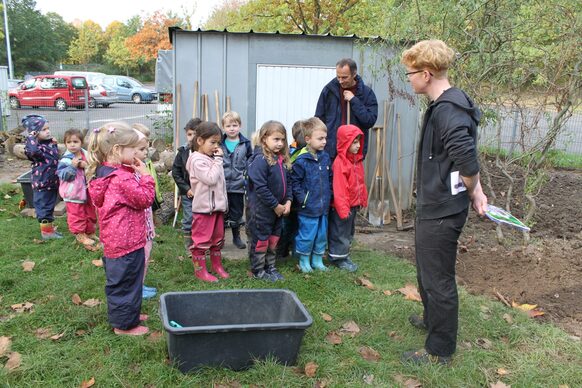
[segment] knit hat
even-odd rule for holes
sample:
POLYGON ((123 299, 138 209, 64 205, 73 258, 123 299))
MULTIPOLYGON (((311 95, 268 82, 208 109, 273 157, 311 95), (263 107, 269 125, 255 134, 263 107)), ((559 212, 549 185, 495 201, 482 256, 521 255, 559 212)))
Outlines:
POLYGON ((28 115, 22 118, 21 122, 23 127, 28 131, 28 133, 41 131, 47 121, 45 117, 40 115, 36 115, 32 114, 33 115, 28 115))

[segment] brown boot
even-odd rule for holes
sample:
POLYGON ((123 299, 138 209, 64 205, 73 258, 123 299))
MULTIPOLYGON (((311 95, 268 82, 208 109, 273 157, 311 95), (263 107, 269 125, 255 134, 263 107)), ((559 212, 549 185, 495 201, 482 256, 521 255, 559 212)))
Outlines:
POLYGON ((76 241, 83 245, 87 246, 88 245, 93 245, 95 244, 95 240, 92 239, 87 236, 88 235, 84 233, 80 233, 75 235, 76 237, 76 241))

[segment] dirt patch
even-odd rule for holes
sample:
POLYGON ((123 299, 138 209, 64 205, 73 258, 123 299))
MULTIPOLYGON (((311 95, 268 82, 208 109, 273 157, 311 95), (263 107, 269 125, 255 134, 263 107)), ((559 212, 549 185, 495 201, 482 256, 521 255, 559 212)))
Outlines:
POLYGON ((9 154, 5 154, 0 157, 0 184, 5 183, 15 183, 17 178, 17 177, 31 169, 31 162, 26 160, 19 159, 9 154))
MULTIPOLYGON (((536 198, 538 210, 531 234, 531 243, 524 248, 521 232, 505 227, 503 229, 506 240, 502 246, 497 242, 494 223, 471 214, 461 237, 457 266, 458 282, 472 293, 488 295, 494 298, 497 291, 512 302, 538 304, 546 315, 537 319, 554 322, 577 337, 582 335, 582 246, 582 171, 551 171, 546 183, 536 198)), ((357 239, 362 245, 414 261, 414 232, 395 232, 395 223, 385 227, 378 233, 369 234, 370 228, 363 228, 364 233, 358 233, 357 239)), ((504 183, 501 174, 492 174, 492 185, 496 191, 501 192, 504 183)), ((522 204, 512 200, 514 214, 523 218, 522 204)), ((499 199, 497 204, 504 205, 499 199)), ((518 183, 520 178, 516 171, 518 183)))

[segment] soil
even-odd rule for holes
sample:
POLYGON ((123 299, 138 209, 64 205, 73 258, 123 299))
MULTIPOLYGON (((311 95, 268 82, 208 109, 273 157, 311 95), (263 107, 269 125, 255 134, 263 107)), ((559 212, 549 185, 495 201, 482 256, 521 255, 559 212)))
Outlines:
MULTIPOLYGON (((537 304, 546 315, 534 319, 553 322, 575 336, 582 338, 582 171, 555 170, 550 172, 547 180, 536 199, 538 210, 534 218, 529 245, 524 246, 521 232, 507 227, 502 228, 505 239, 502 245, 497 242, 495 224, 471 213, 460 239, 457 267, 458 283, 464 286, 469 292, 497 298, 497 292, 510 302, 537 304)), ((396 221, 379 229, 371 226, 362 217, 358 222, 357 242, 363 246, 414 261, 414 230, 396 231, 396 221)), ((0 183, 14 183, 17 177, 30 169, 30 162, 6 155, 0 163, 0 183)), ((498 206, 505 207, 505 180, 492 162, 487 161, 491 176, 491 184, 498 197, 496 202, 498 206)), ((517 169, 510 174, 516 178, 511 210, 519 219, 524 216, 520 185, 524 181, 517 169)), ((229 257, 244 257, 246 250, 233 249, 228 238, 225 250, 232 251, 229 257)), ((412 224, 413 214, 405 211, 403 225, 412 224)), ((489 189, 485 187, 486 195, 492 200, 489 189)))
MULTIPOLYGON (((555 170, 550 172, 547 181, 536 198, 538 209, 532 226, 530 243, 525 247, 522 233, 508 227, 502 227, 505 240, 499 245, 496 235, 496 225, 487 219, 481 219, 472 211, 460 239, 457 263, 457 281, 471 293, 486 295, 499 300, 498 293, 510 302, 536 304, 546 315, 534 319, 553 322, 575 336, 582 338, 582 171, 555 170)), ((394 221, 380 230, 369 227, 360 227, 357 240, 362 245, 414 261, 414 231, 398 232, 394 221)), ((489 161, 493 188, 498 195, 497 206, 505 207, 504 188, 505 181, 501 173, 495 169, 493 163, 489 161)), ((524 218, 523 205, 519 203, 522 191, 516 188, 514 192, 511 211, 519 218, 524 218)), ((519 171, 513 171, 511 175, 516 177, 516 186, 524 182, 519 171)), ((411 223, 412 214, 406 213, 404 224, 411 223)), ((485 187, 486 193, 491 201, 490 191, 485 187)))

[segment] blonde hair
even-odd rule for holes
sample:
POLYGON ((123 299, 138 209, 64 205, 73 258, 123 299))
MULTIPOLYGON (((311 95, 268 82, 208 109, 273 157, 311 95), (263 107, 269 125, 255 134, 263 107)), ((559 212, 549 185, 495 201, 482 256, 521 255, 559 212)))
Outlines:
POLYGON ((92 131, 89 138, 88 149, 88 160, 89 164, 86 170, 86 175, 88 180, 92 179, 98 166, 102 164, 112 152, 115 145, 122 147, 134 146, 139 142, 140 138, 137 132, 128 124, 124 122, 110 122, 92 131))
POLYGON ((316 131, 323 131, 327 133, 327 129, 326 125, 318 118, 316 117, 312 117, 308 119, 303 121, 303 136, 306 137, 312 137, 313 133, 316 131))
POLYGON ((224 126, 225 121, 228 120, 233 121, 239 124, 239 126, 242 124, 240 115, 237 112, 233 111, 229 111, 225 112, 222 118, 221 125, 224 126))
POLYGON ((286 130, 283 124, 275 120, 271 120, 264 123, 258 132, 255 143, 261 147, 266 160, 270 166, 276 165, 277 161, 273 153, 266 145, 265 139, 274 133, 278 133, 283 135, 285 140, 284 145, 280 153, 283 158, 283 162, 289 170, 291 167, 289 152, 289 146, 288 146, 286 130))
POLYGON ((421 41, 403 52, 401 58, 401 62, 406 66, 417 69, 425 69, 432 70, 436 75, 441 76, 445 75, 447 70, 450 68, 455 58, 455 51, 446 45, 443 41, 434 39, 421 41))
POLYGON ((139 123, 135 123, 131 125, 132 128, 137 130, 142 133, 145 137, 149 139, 150 135, 151 137, 151 132, 149 128, 143 124, 139 123))

